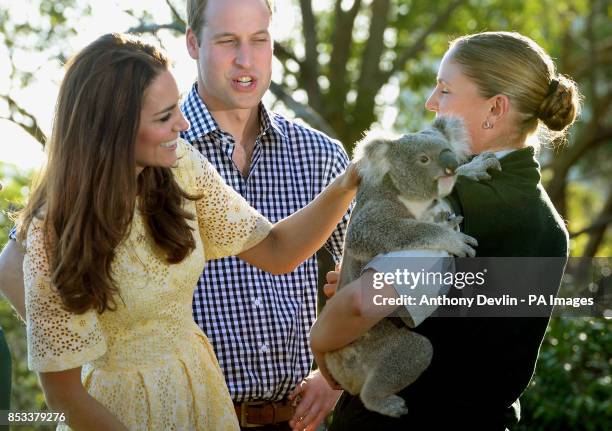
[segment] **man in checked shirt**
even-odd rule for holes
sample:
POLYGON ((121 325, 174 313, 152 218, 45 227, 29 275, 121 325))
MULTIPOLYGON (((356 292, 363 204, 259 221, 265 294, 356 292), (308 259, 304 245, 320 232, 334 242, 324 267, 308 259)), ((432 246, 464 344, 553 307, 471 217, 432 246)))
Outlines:
MULTIPOLYGON (((306 205, 348 165, 348 158, 341 144, 319 132, 297 124, 267 110, 261 100, 271 81, 273 42, 270 30, 274 0, 187 0, 187 50, 197 64, 198 78, 180 107, 192 127, 181 136, 204 154, 228 184, 234 188, 254 207, 274 223, 306 205)), ((194 319, 207 335, 212 343, 234 402, 241 426, 259 430, 315 429, 332 409, 341 392, 331 389, 318 371, 311 372, 312 354, 309 349, 308 334, 316 316, 317 280, 317 263, 314 255, 290 274, 274 277, 234 257, 210 261, 200 278, 193 299, 194 319)), ((0 285, 19 312, 23 307, 23 290, 20 270, 22 255, 14 241, 9 241, 0 261, 2 272, 0 285)), ((337 262, 340 257, 348 213, 325 245, 337 262)))

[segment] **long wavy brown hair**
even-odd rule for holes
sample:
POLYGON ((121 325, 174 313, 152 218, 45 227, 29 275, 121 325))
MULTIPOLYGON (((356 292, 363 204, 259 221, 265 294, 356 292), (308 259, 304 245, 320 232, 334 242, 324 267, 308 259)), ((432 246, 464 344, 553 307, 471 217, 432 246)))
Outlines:
POLYGON ((145 91, 156 77, 170 65, 168 59, 160 50, 136 38, 120 34, 106 34, 90 44, 68 62, 66 74, 61 85, 55 113, 52 135, 47 145, 48 162, 22 215, 18 238, 25 238, 30 224, 35 217, 43 220, 46 250, 50 260, 52 283, 58 290, 65 308, 78 314, 94 308, 100 313, 116 308, 115 295, 119 291, 113 280, 111 268, 116 248, 128 233, 135 209, 137 198, 149 232, 169 263, 181 262, 195 247, 193 232, 186 220, 194 218, 182 208, 185 199, 195 199, 180 188, 169 168, 147 167, 136 177, 135 145, 145 91))

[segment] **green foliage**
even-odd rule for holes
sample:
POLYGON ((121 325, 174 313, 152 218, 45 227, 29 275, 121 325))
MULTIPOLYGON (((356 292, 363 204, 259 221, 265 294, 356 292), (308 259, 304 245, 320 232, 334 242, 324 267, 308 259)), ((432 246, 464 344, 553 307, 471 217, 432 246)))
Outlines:
MULTIPOLYGON (((80 16, 88 13, 89 7, 78 5, 75 0, 65 0, 61 2, 47 0, 43 0, 38 3, 38 15, 34 10, 30 10, 28 14, 15 14, 21 18, 16 20, 5 8, 0 9, 0 16, 4 16, 6 20, 0 20, 0 33, 3 37, 3 41, 9 50, 11 60, 17 50, 26 50, 32 52, 44 52, 50 59, 60 55, 67 46, 67 41, 77 33, 71 21, 72 16, 80 16)), ((15 69, 13 72, 19 76, 24 71, 15 69)))
MULTIPOLYGON (((593 183, 589 184, 582 182, 575 181, 568 184, 567 189, 568 211, 568 229, 573 232, 586 228, 600 211, 603 204, 600 187, 593 187, 593 183)), ((586 245, 589 239, 588 235, 581 235, 570 240, 570 254, 573 256, 582 256, 586 245)), ((598 254, 600 256, 612 256, 612 235, 608 235, 603 238, 598 254)))
POLYGON ((559 430, 592 431, 609 429, 612 422, 612 395, 611 374, 612 362, 610 351, 612 344, 612 321, 592 318, 552 318, 539 355, 535 376, 521 399, 522 407, 522 416, 521 425, 512 431, 555 431, 559 430))
POLYGON ((29 189, 32 172, 20 172, 14 165, 0 162, 0 182, 3 186, 0 192, 0 244, 4 244, 7 240, 10 229, 13 225, 13 219, 17 211, 22 208, 29 193, 29 189))

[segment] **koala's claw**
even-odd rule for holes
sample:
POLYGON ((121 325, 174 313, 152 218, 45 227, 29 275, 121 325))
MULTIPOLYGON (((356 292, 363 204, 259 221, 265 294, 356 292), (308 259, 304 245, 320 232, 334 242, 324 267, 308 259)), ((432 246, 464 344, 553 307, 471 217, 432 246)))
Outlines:
POLYGON ((468 235, 461 233, 460 233, 462 236, 462 240, 467 244, 476 247, 478 246, 478 243, 476 239, 468 235))
POLYGON ((478 173, 474 173, 474 176, 473 174, 472 178, 477 180, 478 181, 489 180, 492 178, 490 174, 489 174, 485 171, 486 172, 478 173))
POLYGON ((501 171, 501 164, 493 152, 484 152, 474 157, 470 162, 459 167, 456 171, 457 175, 463 176, 471 179, 477 181, 487 180, 491 179, 491 175, 487 172, 489 169, 501 171))
POLYGON ((444 223, 450 221, 451 217, 451 213, 447 211, 441 211, 435 215, 434 218, 434 222, 439 223, 444 223))
POLYGON ((434 216, 434 222, 443 224, 453 229, 457 229, 460 225, 463 220, 463 217, 451 213, 447 211, 441 211, 434 216))
POLYGON ((404 400, 400 397, 396 395, 392 395, 387 398, 382 400, 363 400, 366 408, 384 415, 397 418, 408 413, 408 408, 407 408, 404 400))
MULTIPOLYGON (((495 154, 492 152, 482 152, 478 157, 480 158, 481 162, 486 169, 485 171, 491 169, 501 171, 501 165, 495 154)), ((488 175, 490 179, 490 175, 486 174, 488 175)))
POLYGON ((487 151, 488 152, 484 152, 483 158, 484 158, 491 161, 491 168, 501 171, 501 165, 498 158, 497 157, 493 152, 487 151))
POLYGON ((452 215, 447 220, 448 225, 453 229, 459 227, 462 222, 464 218, 462 216, 452 215))
POLYGON ((470 236, 464 234, 460 232, 453 232, 454 236, 454 241, 448 252, 458 257, 475 257, 476 253, 473 247, 477 247, 478 243, 476 239, 470 236))
POLYGON ((405 402, 402 398, 398 396, 398 397, 390 399, 387 407, 388 407, 386 414, 392 417, 399 417, 408 413, 408 409, 406 406, 405 402))

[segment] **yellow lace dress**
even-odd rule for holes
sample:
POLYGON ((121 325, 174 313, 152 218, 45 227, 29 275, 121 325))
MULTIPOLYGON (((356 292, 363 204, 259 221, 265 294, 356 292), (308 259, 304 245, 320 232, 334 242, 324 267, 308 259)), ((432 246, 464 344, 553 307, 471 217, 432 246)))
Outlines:
MULTIPOLYGON (((111 411, 131 430, 231 430, 239 428, 227 387, 210 342, 192 318, 192 294, 206 260, 236 254, 255 245, 267 235, 272 225, 231 188, 225 184, 216 171, 190 144, 180 141, 177 150, 179 154, 178 166, 174 169, 176 178, 185 191, 205 195, 200 201, 187 203, 186 208, 197 217, 190 223, 195 230, 196 250, 178 264, 170 265, 160 256, 152 239, 146 232, 141 214, 136 211, 129 235, 118 247, 112 268, 115 281, 120 291, 120 297, 116 298, 117 310, 97 314, 93 309, 79 316, 63 310, 57 290, 50 284, 49 267, 42 236, 41 222, 32 222, 27 235, 24 268, 26 298, 29 369, 39 372, 59 371, 82 366, 82 381, 88 392, 111 411)), ((58 429, 69 429, 64 423, 58 429)))

